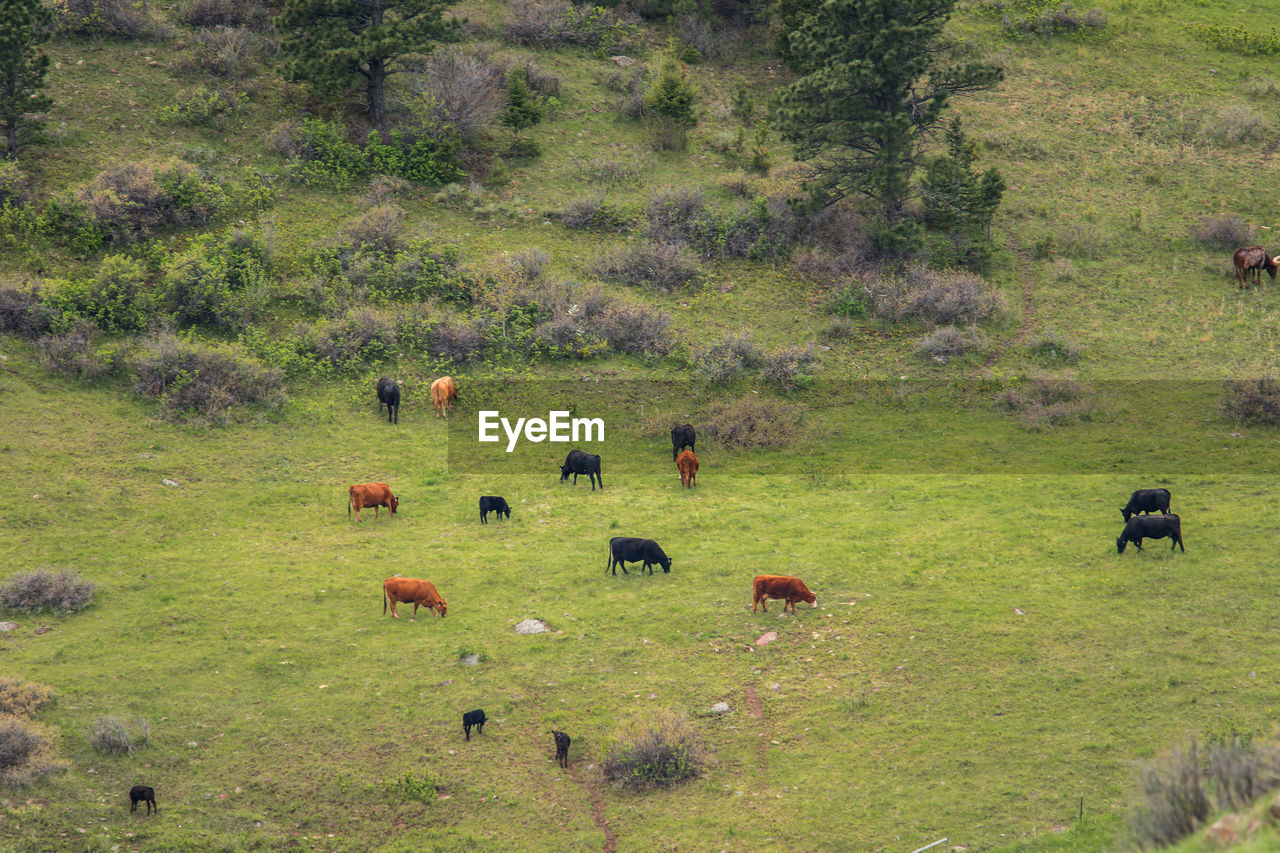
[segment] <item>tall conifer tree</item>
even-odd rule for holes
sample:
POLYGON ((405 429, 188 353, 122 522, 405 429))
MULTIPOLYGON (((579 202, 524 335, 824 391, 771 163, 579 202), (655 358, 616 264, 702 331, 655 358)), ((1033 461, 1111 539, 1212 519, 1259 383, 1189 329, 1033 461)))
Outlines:
POLYGON ((38 51, 38 46, 49 39, 53 13, 41 0, 0 0, 0 129, 4 134, 6 158, 15 159, 19 148, 31 140, 42 123, 37 116, 52 105, 52 99, 40 93, 50 62, 48 56, 38 51))

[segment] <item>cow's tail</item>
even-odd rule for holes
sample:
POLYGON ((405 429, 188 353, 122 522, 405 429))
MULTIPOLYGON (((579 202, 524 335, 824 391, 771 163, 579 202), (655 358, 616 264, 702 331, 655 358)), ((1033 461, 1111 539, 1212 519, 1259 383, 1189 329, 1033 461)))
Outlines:
POLYGON ((348 508, 348 514, 349 520, 351 516, 352 502, 350 493, 349 491, 347 510, 348 508))
POLYGON ((384 588, 384 606, 383 615, 386 615, 387 611, 387 597, 385 587, 384 588))

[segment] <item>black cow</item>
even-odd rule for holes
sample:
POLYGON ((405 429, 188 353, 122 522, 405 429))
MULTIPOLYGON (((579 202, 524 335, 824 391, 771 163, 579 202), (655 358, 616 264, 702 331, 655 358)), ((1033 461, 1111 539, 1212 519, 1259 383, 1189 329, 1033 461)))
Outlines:
POLYGON ((139 802, 146 803, 146 815, 152 814, 152 809, 158 813, 158 806, 156 805, 153 787, 137 785, 130 788, 129 795, 131 802, 131 812, 135 812, 139 802))
POLYGON ((511 512, 510 508, 504 498, 497 496, 483 496, 479 498, 479 506, 480 518, 483 524, 487 524, 487 514, 490 512, 496 512, 499 519, 505 515, 509 519, 511 512))
POLYGON ((567 768, 568 764, 568 751, 570 746, 571 740, 570 736, 563 732, 552 730, 553 735, 556 747, 556 760, 561 767, 567 768))
POLYGON ((464 713, 463 718, 464 733, 468 742, 470 729, 473 726, 477 727, 478 734, 482 734, 483 726, 487 721, 485 713, 481 708, 464 713))
POLYGON ((673 462, 677 459, 678 453, 686 446, 691 450, 696 451, 694 447, 696 435, 693 427, 688 424, 672 426, 671 435, 673 450, 673 462))
POLYGON ((624 562, 642 562, 642 570, 647 568, 652 576, 652 564, 662 565, 665 574, 670 572, 672 561, 654 540, 629 537, 615 537, 610 540, 610 555, 606 571, 611 571, 616 577, 616 566, 621 565, 625 574, 629 574, 624 562))
POLYGON ((1141 551, 1143 538, 1157 539, 1168 537, 1172 539, 1171 550, 1179 548, 1186 553, 1182 541, 1179 516, 1175 514, 1165 515, 1135 515, 1128 520, 1121 535, 1116 541, 1118 553, 1123 553, 1128 542, 1133 542, 1141 551))
POLYGON ((1169 490, 1161 488, 1154 489, 1140 489, 1133 492, 1126 506, 1120 509, 1126 522, 1133 516, 1142 513, 1160 512, 1162 514, 1168 514, 1171 500, 1171 494, 1169 490))
POLYGON ((561 469, 562 474, 560 481, 565 482, 571 473, 574 477, 574 486, 578 475, 588 475, 591 479, 593 492, 595 490, 597 479, 601 489, 603 489, 600 456, 575 449, 570 451, 561 469))
POLYGON ((377 394, 379 401, 379 411, 381 412, 383 405, 387 405, 388 421, 398 423, 398 410, 400 406, 401 389, 397 381, 387 377, 381 377, 377 383, 377 394))

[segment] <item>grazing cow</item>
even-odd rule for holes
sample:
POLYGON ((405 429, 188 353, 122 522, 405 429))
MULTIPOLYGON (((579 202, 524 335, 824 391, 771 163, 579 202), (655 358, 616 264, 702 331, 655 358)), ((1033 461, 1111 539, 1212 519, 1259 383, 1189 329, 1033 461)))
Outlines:
POLYGON ((1175 514, 1163 515, 1135 515, 1128 520, 1121 535, 1116 541, 1117 552, 1123 554, 1128 542, 1133 542, 1141 551, 1143 538, 1157 539, 1167 537, 1172 539, 1171 551, 1179 548, 1186 553, 1182 541, 1179 516, 1175 514))
POLYGON ((555 741, 556 749, 556 760, 561 767, 567 768, 568 764, 568 752, 571 741, 570 735, 556 730, 551 730, 555 741))
POLYGON ((479 506, 480 518, 483 524, 487 524, 487 513, 492 512, 497 513, 497 517, 500 519, 505 515, 509 519, 511 512, 510 508, 504 498, 497 496, 482 496, 479 500, 479 506))
POLYGON ((384 404, 387 409, 389 422, 398 423, 398 410, 400 406, 401 389, 398 381, 387 377, 382 377, 378 381, 376 386, 380 413, 384 404))
POLYGON ((141 802, 146 804, 146 814, 150 815, 153 810, 158 813, 158 807, 155 801, 155 796, 153 788, 149 786, 136 785, 131 788, 129 792, 129 796, 131 801, 131 812, 135 812, 137 805, 141 802))
POLYGON ((574 478, 573 482, 576 486, 577 475, 587 475, 591 478, 592 490, 595 490, 597 479, 601 489, 603 489, 600 456, 595 454, 590 454, 580 450, 574 449, 569 452, 564 463, 561 468, 561 482, 566 481, 571 473, 574 478))
POLYGON ((799 578, 787 576, 760 575, 753 579, 753 613, 758 605, 765 612, 767 612, 767 599, 785 599, 784 612, 790 605, 791 611, 795 615, 795 602, 804 601, 816 607, 816 597, 799 578))
POLYGON ((653 575, 652 564, 662 565, 665 574, 670 572, 672 561, 654 540, 630 537, 614 537, 609 540, 610 555, 606 571, 612 570, 612 574, 616 576, 616 569, 620 564, 625 574, 629 574, 625 566, 625 562, 642 562, 642 570, 646 569, 653 575))
POLYGON ((391 491, 387 483, 370 483, 350 486, 349 493, 348 514, 350 518, 353 507, 357 522, 361 521, 360 509, 371 507, 375 509, 375 520, 378 516, 380 507, 386 506, 393 516, 397 511, 399 500, 391 491))
POLYGON ((697 472, 699 467, 699 463, 695 454, 689 450, 684 450, 680 454, 676 461, 682 485, 687 488, 696 485, 697 472))
POLYGON ((453 378, 449 376, 444 376, 433 381, 430 387, 430 392, 437 417, 447 417, 451 402, 457 400, 459 396, 453 378))
POLYGON ((1261 285, 1261 271, 1265 269, 1274 282, 1280 262, 1280 256, 1272 257, 1260 246, 1236 249, 1233 258, 1235 270, 1235 277, 1238 288, 1248 289, 1251 277, 1254 283, 1261 285))
POLYGON ((695 450, 694 446, 696 435, 693 427, 688 424, 673 426, 671 430, 671 436, 673 448, 673 462, 677 459, 678 454, 681 449, 687 447, 691 450, 695 450))
POLYGON ((384 580, 384 616, 389 602, 392 617, 399 619, 396 608, 397 602, 414 604, 414 619, 419 606, 435 610, 443 618, 447 613, 447 602, 440 597, 431 581, 393 576, 384 580))
POLYGON ((483 726, 487 721, 487 717, 482 709, 476 709, 463 714, 463 721, 464 733, 468 742, 471 727, 476 727, 478 734, 482 734, 483 726))
POLYGON ((1157 511, 1163 514, 1168 514, 1171 500, 1171 494, 1169 490, 1161 488, 1154 489, 1140 489, 1133 492, 1126 506, 1120 509, 1126 522, 1133 516, 1143 512, 1149 514, 1157 511))

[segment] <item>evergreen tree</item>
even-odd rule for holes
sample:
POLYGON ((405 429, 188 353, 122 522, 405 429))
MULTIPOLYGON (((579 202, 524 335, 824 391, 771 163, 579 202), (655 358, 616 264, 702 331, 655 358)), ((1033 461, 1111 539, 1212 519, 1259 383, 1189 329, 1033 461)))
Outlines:
POLYGON ((647 110, 653 115, 658 128, 660 145, 665 148, 684 148, 686 130, 698 123, 694 111, 695 93, 685 74, 673 56, 669 54, 657 79, 646 94, 644 99, 647 110))
POLYGON ((50 62, 48 56, 38 51, 38 46, 49 39, 52 20, 51 10, 40 0, 0 0, 0 125, 5 137, 5 157, 15 160, 19 147, 31 141, 43 122, 37 116, 52 105, 52 99, 40 93, 50 62))
POLYGON ((974 144, 963 134, 959 117, 953 117, 946 129, 947 154, 933 158, 928 164, 921 182, 921 195, 929 225, 942 230, 983 234, 989 238, 991 220, 1002 198, 1005 184, 998 170, 993 167, 978 175, 972 167, 976 157, 974 144))
POLYGON ((923 158, 925 147, 951 97, 990 88, 1002 78, 1002 68, 978 63, 945 65, 941 32, 956 0, 827 0, 801 21, 787 39, 792 54, 805 57, 803 76, 779 92, 777 127, 794 145, 797 159, 809 161, 814 173, 809 188, 826 204, 849 195, 860 195, 874 202, 891 232, 899 225, 914 173, 923 158))
POLYGON ((502 125, 512 128, 514 133, 513 148, 517 145, 520 132, 539 123, 543 117, 542 107, 537 101, 529 87, 523 68, 518 66, 512 68, 508 75, 506 92, 507 96, 507 104, 499 116, 499 121, 502 125))
POLYGON ((306 83, 319 93, 342 92, 360 77, 364 78, 368 113, 378 128, 385 131, 387 124, 385 81, 403 55, 429 53, 436 43, 457 36, 458 22, 444 19, 443 12, 454 0, 285 0, 284 12, 274 21, 281 38, 281 51, 284 56, 283 73, 288 80, 306 83))
POLYGON ((794 53, 790 48, 790 34, 799 29, 804 20, 816 10, 822 0, 776 0, 771 50, 793 71, 806 74, 811 69, 805 65, 805 55, 794 53))

